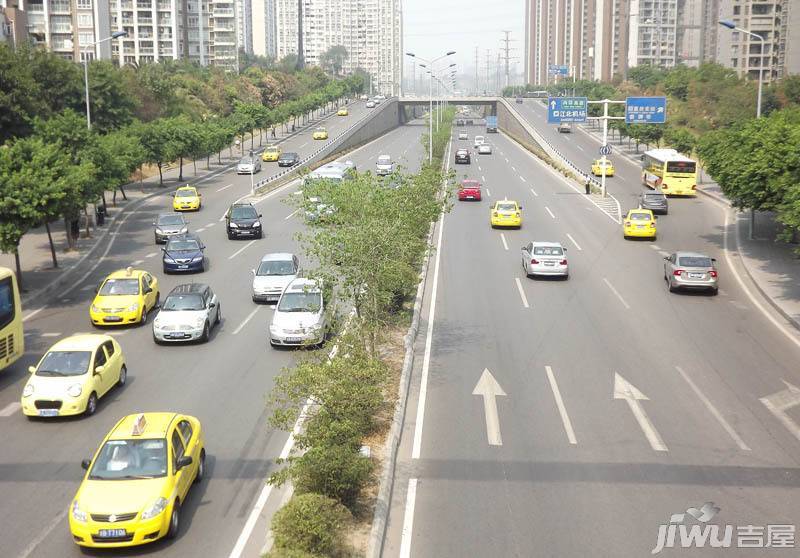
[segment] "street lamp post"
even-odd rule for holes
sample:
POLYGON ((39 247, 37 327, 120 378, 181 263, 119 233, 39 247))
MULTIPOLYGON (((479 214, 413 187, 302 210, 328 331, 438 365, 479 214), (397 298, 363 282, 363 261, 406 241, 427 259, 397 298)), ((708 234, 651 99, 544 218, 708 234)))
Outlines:
POLYGON ((429 77, 429 164, 432 164, 432 148, 433 144, 432 140, 433 132, 433 101, 432 103, 433 97, 432 85, 433 77, 433 66, 435 62, 453 54, 455 54, 455 51, 448 51, 446 54, 432 60, 429 60, 418 57, 413 53, 407 51, 406 55, 414 58, 418 58, 427 64, 420 64, 420 67, 426 68, 430 66, 428 71, 429 77))
MULTIPOLYGON (((88 72, 88 57, 84 56, 84 67, 85 89, 86 114, 87 122, 87 128, 91 131, 91 124, 90 101, 89 93, 88 72)), ((87 46, 94 47, 101 43, 127 35, 126 31, 123 30, 115 32, 110 36, 90 44, 87 46)))

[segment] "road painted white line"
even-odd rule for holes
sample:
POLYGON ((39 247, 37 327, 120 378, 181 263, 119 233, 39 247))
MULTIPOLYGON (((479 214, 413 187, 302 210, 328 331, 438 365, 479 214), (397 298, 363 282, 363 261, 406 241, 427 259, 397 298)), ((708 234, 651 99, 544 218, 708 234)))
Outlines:
POLYGON ((127 330, 120 330, 107 332, 107 334, 112 336, 117 337, 123 336, 128 334, 130 330, 125 329, 127 330))
POLYGON ((641 401, 646 401, 650 399, 615 371, 614 376, 613 399, 618 400, 625 400, 648 441, 654 451, 668 452, 668 450, 660 435, 646 413, 642 405, 641 401))
POLYGON ((500 235, 504 249, 507 251, 509 250, 508 246, 504 233, 501 233, 500 235))
POLYGON ((720 288, 718 292, 720 294, 718 295, 726 296, 728 295, 727 291, 724 290, 720 288))
POLYGON ((519 175, 519 177, 522 182, 526 182, 526 179, 521 175, 519 175))
POLYGON ((582 147, 578 144, 576 142, 576 147, 581 151, 583 152, 584 151, 583 147, 582 147))
POLYGON ((499 417, 496 398, 500 396, 505 397, 506 394, 489 370, 486 367, 471 394, 483 397, 484 416, 486 425, 487 439, 488 444, 494 446, 503 446, 502 440, 499 417))
POLYGON ((433 329, 435 321, 435 314, 438 286, 442 240, 445 219, 443 214, 440 219, 434 268, 434 272, 429 313, 421 375, 421 379, 412 449, 412 459, 420 459, 421 446, 428 378, 430 364, 433 329))
POLYGON ((591 207, 589 206, 584 206, 584 208, 588 211, 592 211, 591 207))
POLYGON ((410 558, 411 552, 411 543, 413 528, 414 510, 418 478, 410 478, 408 484, 401 536, 401 544, 399 554, 399 558, 410 558))
POLYGON ((93 289, 94 287, 93 285, 89 284, 90 285, 86 285, 80 289, 78 290, 83 291, 87 291, 93 289))
POLYGON ((131 263, 131 266, 135 266, 139 265, 145 261, 140 259, 138 260, 136 260, 131 263))
POLYGON ((257 306, 254 310, 250 312, 240 325, 232 332, 232 335, 237 335, 258 312, 263 306, 257 306))
POLYGON ((648 246, 655 251, 657 251, 661 250, 661 247, 656 244, 652 244, 648 246))
POLYGON ((151 258, 159 254, 157 253, 159 252, 150 252, 152 253, 148 253, 145 257, 146 259, 151 258))
POLYGON ((18 400, 10 403, 0 411, 0 417, 9 417, 11 416, 21 409, 21 404, 18 400))
POLYGON ((577 442, 575 434, 558 386, 554 375, 550 366, 545 366, 546 372, 554 397, 563 425, 569 441, 573 445, 577 444, 577 442))
POLYGON ((43 337, 58 337, 62 335, 62 333, 60 332, 48 332, 44 333, 41 333, 40 336, 43 337))
POLYGON ((299 212, 299 208, 298 208, 286 217, 285 218, 284 220, 289 220, 299 212))
POLYGON ((526 296, 523 289, 521 282, 519 278, 515 278, 516 285, 520 295, 523 305, 525 308, 529 308, 529 304, 526 296))
POLYGON ((751 449, 743 440, 709 399, 702 392, 687 373, 681 367, 676 365, 675 368, 689 385, 711 414, 712 414, 741 450, 750 451, 751 449))
POLYGON ((620 294, 606 278, 603 278, 603 280, 609 288, 616 296, 620 301, 626 309, 630 309, 630 306, 628 304, 620 294))
POLYGON ((511 167, 512 171, 516 172, 516 168, 512 165, 511 167))
POLYGON ((550 207, 545 206, 545 208, 548 213, 551 217, 551 218, 555 219, 556 218, 552 211, 548 208, 550 207))
POLYGON ((66 303, 64 304, 71 302, 71 299, 69 298, 64 298, 59 301, 62 303, 66 303))
POLYGON ((486 180, 485 177, 486 176, 482 175, 481 176, 482 183, 483 181, 485 184, 486 180))
POLYGON ((28 545, 19 556, 19 558, 28 558, 44 540, 48 537, 51 532, 63 522, 66 518, 68 510, 64 509, 49 523, 47 527, 38 534, 28 545))
POLYGON ((532 187, 530 190, 534 197, 538 197, 538 195, 534 189, 532 187))
POLYGON ((230 260, 237 256, 257 241, 258 240, 252 240, 231 255, 228 259, 230 260))
POLYGON ((787 412, 800 404, 800 388, 783 379, 781 380, 787 388, 781 391, 759 399, 766 408, 800 441, 800 427, 787 412))
POLYGON ((480 165, 478 165, 478 170, 481 171, 482 171, 482 169, 480 165))
POLYGON ((662 250, 661 250, 657 253, 663 257, 669 257, 670 255, 670 253, 666 251, 662 250))
POLYGON ((509 163, 509 159, 506 157, 504 158, 506 163, 509 163))
POLYGON ((195 230, 197 231, 194 232, 198 233, 202 232, 207 229, 205 228, 207 227, 201 227, 195 230))
POLYGON ((307 146, 309 142, 308 141, 299 146, 299 149, 301 149, 306 146, 307 146))
POLYGON ((583 251, 581 247, 569 233, 566 233, 566 235, 574 245, 579 251, 583 251))
POLYGON ((230 184, 229 184, 216 190, 216 192, 220 192, 225 190, 233 186, 234 184, 232 183, 230 184))

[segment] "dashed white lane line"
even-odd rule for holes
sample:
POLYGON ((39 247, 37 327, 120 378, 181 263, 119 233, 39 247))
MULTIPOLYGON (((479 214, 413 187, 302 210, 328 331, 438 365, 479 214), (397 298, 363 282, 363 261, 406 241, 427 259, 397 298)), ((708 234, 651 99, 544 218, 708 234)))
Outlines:
POLYGON ((656 244, 652 244, 651 243, 650 248, 656 251, 661 250, 661 247, 656 244))
POLYGON ((399 558, 410 558, 411 554, 411 542, 413 530, 413 525, 415 502, 418 478, 409 478, 401 536, 401 544, 399 554, 399 558))
POLYGON ((249 247, 256 242, 256 240, 252 240, 231 255, 228 259, 230 260, 237 256, 249 247))
POLYGON ((513 172, 517 172, 515 167, 512 164, 511 168, 513 172))
POLYGON ((308 141, 299 146, 300 150, 301 149, 306 146, 307 146, 309 142, 308 141))
POLYGON ((481 175, 482 182, 484 182, 485 184, 486 180, 484 175, 483 175, 481 175))
POLYGON ((533 196, 538 197, 538 195, 535 190, 531 188, 530 190, 533 195, 533 196))
POLYGON ((479 172, 483 170, 482 169, 480 165, 478 165, 478 168, 479 172))
POLYGON ((751 449, 743 440, 709 399, 703 393, 690 377, 681 367, 676 365, 676 369, 703 403, 711 414, 712 414, 741 450, 750 451, 751 449))
POLYGON ((588 211, 592 211, 591 207, 587 206, 584 206, 584 208, 588 211))
POLYGON ((126 329, 127 330, 120 330, 107 332, 107 334, 112 336, 117 337, 123 336, 129 333, 131 331, 126 329))
POLYGON ((620 294, 606 278, 602 278, 605 283, 609 288, 616 296, 620 301, 626 309, 630 309, 630 306, 628 304, 620 294))
POLYGON ((207 229, 212 227, 217 223, 211 222, 213 223, 209 223, 205 225, 206 230, 207 229))
POLYGON ((216 192, 220 192, 225 190, 233 186, 234 184, 232 183, 230 184, 229 184, 216 190, 216 192))
POLYGON ((526 182, 526 179, 521 175, 519 175, 519 177, 522 182, 526 182))
POLYGON ((520 295, 523 305, 525 308, 529 308, 529 304, 526 296, 523 289, 521 282, 519 278, 515 278, 516 285, 520 295))
POLYGON ((290 219, 298 213, 299 209, 300 208, 298 208, 286 217, 285 218, 284 220, 288 220, 290 219))
POLYGON ((582 251, 582 249, 581 247, 569 233, 566 233, 566 235, 569 239, 574 245, 577 249, 577 250, 582 251))
POLYGON ((504 249, 507 251, 509 250, 509 249, 504 233, 501 233, 500 235, 504 249))
POLYGON ((583 152, 584 150, 580 145, 576 143, 576 147, 581 151, 583 152))
POLYGON ((90 284, 84 286, 80 289, 78 290, 83 291, 88 291, 94 288, 94 286, 90 284))
POLYGON ((509 163, 509 159, 506 157, 504 158, 506 163, 509 163))
POLYGON ((491 192, 490 192, 489 188, 486 188, 487 196, 491 196, 491 192))
POLYGON ((559 388, 552 370, 550 366, 545 366, 546 373, 548 378, 561 419, 570 444, 576 445, 577 443, 576 437, 568 414, 561 395, 559 388))
POLYGON ((21 404, 18 400, 10 403, 0 411, 0 417, 9 417, 21 409, 21 404))
POLYGON ((159 254, 157 253, 159 252, 150 252, 152 253, 148 253, 145 257, 147 260, 147 258, 151 258, 159 254))
POLYGON ((58 337, 62 335, 62 333, 60 332, 46 332, 39 335, 42 337, 50 337, 50 338, 54 337, 58 337))
POLYGON ((555 219, 556 218, 554 214, 549 208, 550 207, 545 206, 545 209, 551 217, 551 218, 555 219))
POLYGON ((232 335, 237 335, 255 315, 262 307, 258 305, 243 321, 232 333, 232 335))
POLYGON ((136 260, 131 263, 132 266, 136 266, 144 262, 144 260, 138 259, 140 260, 136 260))

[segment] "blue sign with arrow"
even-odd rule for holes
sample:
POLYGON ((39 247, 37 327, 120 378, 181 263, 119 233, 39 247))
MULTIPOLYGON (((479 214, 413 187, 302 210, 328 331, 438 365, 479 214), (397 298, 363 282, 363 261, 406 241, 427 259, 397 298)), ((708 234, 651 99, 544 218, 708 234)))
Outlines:
POLYGON ((569 75, 569 67, 566 65, 562 65, 550 64, 548 67, 548 71, 550 75, 558 75, 565 76, 569 75))
POLYGON ((587 121, 587 113, 588 99, 585 97, 550 97, 548 100, 548 123, 553 124, 558 124, 564 122, 574 122, 578 123, 587 121))
POLYGON ((631 124, 658 124, 665 123, 666 117, 666 97, 627 97, 626 101, 625 118, 626 123, 631 124))

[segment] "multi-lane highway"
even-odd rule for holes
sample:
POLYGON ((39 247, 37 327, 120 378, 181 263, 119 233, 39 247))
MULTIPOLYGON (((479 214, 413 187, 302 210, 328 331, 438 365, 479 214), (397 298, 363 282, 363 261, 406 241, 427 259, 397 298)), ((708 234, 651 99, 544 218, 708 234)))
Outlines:
MULTIPOLYGON (((114 225, 105 256, 92 264, 84 278, 43 307, 35 303, 26 307, 26 356, 0 377, 0 557, 64 557, 82 554, 69 535, 66 512, 82 477, 81 458, 90 457, 108 431, 120 417, 134 412, 172 410, 197 416, 206 432, 207 475, 184 503, 181 533, 176 541, 158 543, 131 553, 154 553, 160 556, 228 556, 239 540, 246 521, 288 434, 269 429, 265 401, 276 374, 294 362, 298 352, 269 349, 266 333, 272 312, 271 306, 254 304, 250 298, 251 271, 265 253, 279 251, 301 253, 294 234, 305 226, 287 201, 300 187, 293 183, 256 199, 266 234, 262 240, 227 241, 222 217, 231 203, 250 194, 250 177, 230 170, 196 182, 203 195, 202 211, 187 215, 191 229, 204 239, 209 263, 205 273, 183 276, 161 274, 161 249, 153 244, 152 222, 158 213, 171 211, 170 191, 148 199, 114 225), (94 417, 30 421, 21 414, 18 403, 29 365, 34 364, 54 341, 75 333, 93 331, 87 311, 97 284, 110 272, 128 266, 147 269, 159 279, 162 298, 177 284, 200 281, 211 285, 220 298, 223 320, 206 345, 157 346, 152 341, 151 326, 110 331, 122 345, 128 368, 128 384, 103 398, 94 417)), ((362 170, 373 169, 378 154, 387 153, 412 171, 417 169, 423 154, 419 139, 424 127, 417 121, 393 131, 346 156, 362 170)), ((325 123, 333 137, 366 113, 363 103, 350 104, 350 117, 331 116, 325 123)), ((309 154, 322 143, 311 140, 311 127, 285 141, 282 150, 309 154)), ((248 548, 261 549, 266 527, 253 533, 248 548)), ((265 163, 260 178, 277 172, 276 163, 265 163)))
MULTIPOLYGON (((693 555, 754 556, 757 549, 738 549, 737 526, 760 526, 763 545, 770 541, 766 525, 794 525, 800 514, 800 391, 786 383, 800 386, 800 342, 796 333, 755 297, 736 260, 732 215, 710 199, 671 199, 669 214, 658 219, 658 242, 623 240, 621 226, 593 205, 575 184, 570 184, 502 134, 488 134, 495 153, 473 157, 471 166, 455 165, 457 176, 481 180, 485 189, 483 202, 458 202, 438 226, 434 238, 439 246, 431 264, 410 396, 406 412, 384 552, 386 557, 645 556, 657 547, 659 530, 672 516, 713 501, 721 510, 710 523, 733 526, 732 549, 695 549, 693 555), (719 296, 669 293, 663 278, 662 257, 676 250, 697 250, 716 258, 722 284, 719 296), (557 241, 568 249, 570 280, 528 279, 522 269, 520 247, 532 240, 557 241), (489 225, 489 204, 503 198, 518 200, 524 206, 522 230, 492 230, 489 225)), ((528 100, 515 108, 555 146, 587 171, 599 144, 585 133, 558 134, 539 103, 528 100)), ((637 164, 614 157, 618 175, 607 182, 625 210, 633 206, 641 185, 637 164)), ((775 555, 796 555, 796 549, 770 549, 775 555)), ((469 127, 470 140, 484 129, 469 127)))

